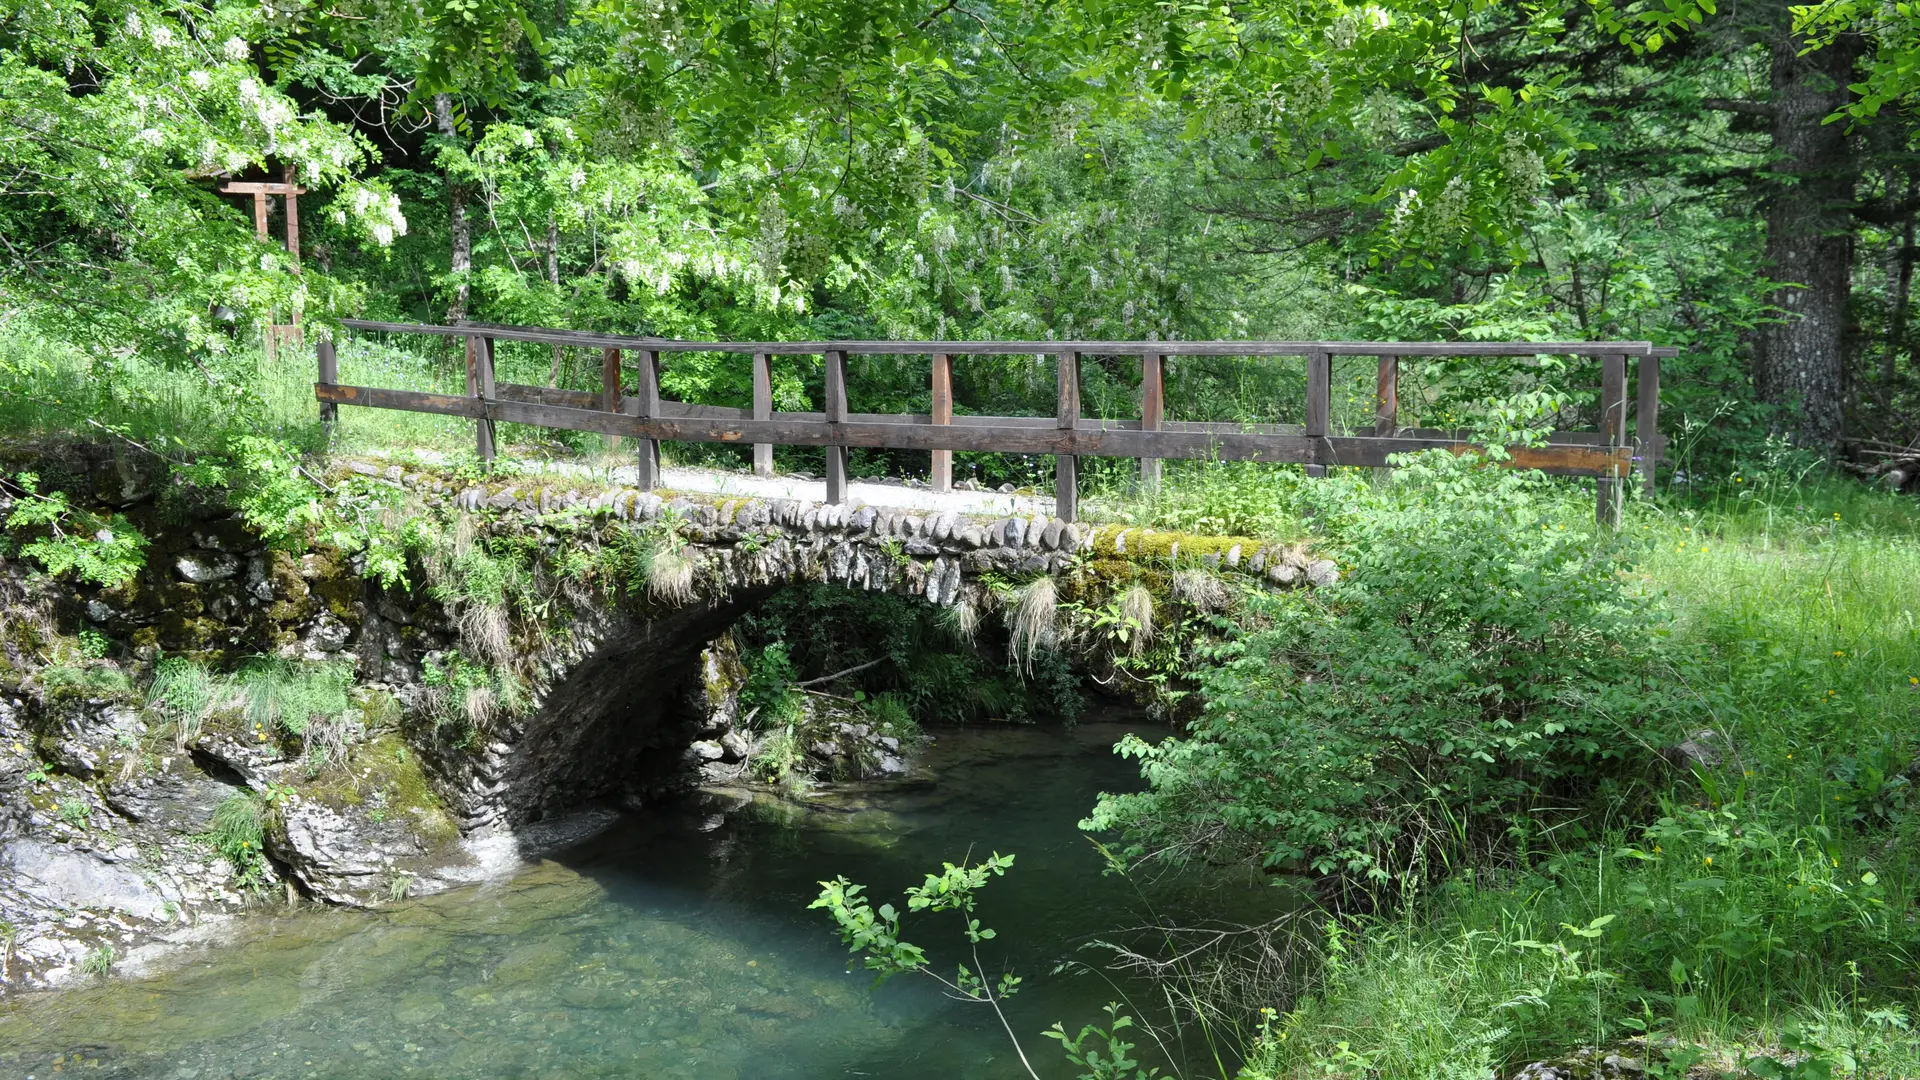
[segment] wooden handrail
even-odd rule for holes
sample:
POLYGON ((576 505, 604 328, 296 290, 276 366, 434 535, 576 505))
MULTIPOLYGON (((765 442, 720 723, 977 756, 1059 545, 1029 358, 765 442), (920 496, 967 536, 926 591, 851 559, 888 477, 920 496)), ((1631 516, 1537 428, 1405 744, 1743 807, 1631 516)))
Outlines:
POLYGON ((1605 524, 1615 523, 1625 476, 1636 464, 1648 482, 1665 442, 1657 433, 1659 360, 1678 351, 1646 342, 1282 342, 1278 341, 1030 342, 882 341, 788 342, 703 342, 476 323, 437 326, 342 319, 349 330, 461 337, 466 341, 467 393, 459 396, 339 384, 333 343, 319 348, 316 393, 326 420, 340 404, 470 417, 476 421, 476 447, 484 461, 494 456, 494 423, 505 421, 639 439, 639 485, 657 485, 661 440, 752 444, 757 472, 770 473, 775 444, 826 447, 827 500, 845 500, 849 447, 931 451, 935 490, 950 489, 953 450, 1055 455, 1057 516, 1072 521, 1077 513, 1077 459, 1082 456, 1137 457, 1144 483, 1158 483, 1160 460, 1209 458, 1301 463, 1316 477, 1332 465, 1384 467, 1392 455, 1435 448, 1463 451, 1474 444, 1456 432, 1398 428, 1398 373, 1403 360, 1415 357, 1567 355, 1597 357, 1603 368, 1598 431, 1555 432, 1544 447, 1509 447, 1513 466, 1599 478, 1596 515, 1605 524), (1163 363, 1181 356, 1306 356, 1308 397, 1304 425, 1165 421, 1163 363), (1057 358, 1056 417, 959 416, 952 413, 951 362, 954 356, 1040 354, 1057 358), (857 414, 848 410, 846 357, 850 354, 929 355, 932 414, 857 414), (725 352, 751 356, 754 394, 748 410, 660 400, 657 386, 660 353, 725 352), (600 348, 604 359, 600 393, 495 382, 494 343, 499 340, 600 348), (1085 354, 1142 356, 1141 419, 1091 419, 1081 416, 1079 358, 1085 354), (1368 435, 1336 435, 1331 426, 1331 361, 1334 356, 1379 357, 1375 422, 1368 435), (825 400, 821 412, 782 412, 772 409, 771 356, 820 354, 825 368, 825 400), (634 351, 639 369, 634 396, 623 395, 619 354, 634 351), (1637 359, 1634 440, 1628 442, 1627 358, 1637 359))
POLYGON ((341 325, 357 331, 407 333, 460 337, 479 337, 570 346, 655 350, 661 352, 714 352, 818 355, 832 350, 853 354, 908 355, 989 355, 1056 354, 1067 348, 1082 355, 1249 356, 1308 355, 1319 350, 1331 355, 1478 356, 1570 355, 1597 356, 1616 353, 1632 356, 1676 356, 1677 348, 1653 346, 1650 342, 1440 342, 1236 341, 986 341, 878 340, 774 342, 712 342, 467 322, 449 326, 343 319, 341 325))

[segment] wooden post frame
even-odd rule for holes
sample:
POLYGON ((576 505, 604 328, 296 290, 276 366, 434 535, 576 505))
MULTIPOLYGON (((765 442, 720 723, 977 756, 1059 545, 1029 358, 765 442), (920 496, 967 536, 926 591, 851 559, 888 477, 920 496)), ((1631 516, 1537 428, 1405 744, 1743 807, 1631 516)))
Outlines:
MULTIPOLYGON (((1071 350, 1064 350, 1057 355, 1057 375, 1058 397, 1057 428, 1071 432, 1077 425, 1081 414, 1078 353, 1071 350)), ((1056 518, 1071 523, 1077 519, 1077 456, 1056 453, 1056 518)))
MULTIPOLYGON (((1625 445, 1626 388, 1625 355, 1608 354, 1601 357, 1602 371, 1599 419, 1601 446, 1611 450, 1625 445)), ((1611 528, 1619 524, 1622 509, 1621 488, 1624 479, 1613 475, 1601 475, 1597 481, 1596 520, 1602 527, 1611 528)))
POLYGON ((491 410, 497 398, 496 393, 494 367, 494 340, 490 337, 481 337, 477 351, 478 395, 482 403, 482 415, 476 422, 476 435, 477 451, 482 462, 490 466, 494 459, 496 450, 494 421, 491 416, 491 410))
POLYGON ((828 350, 823 354, 824 366, 824 418, 829 430, 829 436, 835 440, 825 447, 826 464, 825 469, 826 501, 830 504, 844 504, 847 497, 847 447, 837 441, 838 433, 835 429, 848 419, 848 405, 846 387, 846 352, 838 350, 828 350))
POLYGON ((1638 358, 1636 366, 1637 399, 1635 407, 1635 454, 1644 494, 1649 498, 1655 494, 1657 468, 1660 450, 1658 443, 1658 422, 1660 379, 1660 360, 1658 355, 1649 354, 1638 358))
MULTIPOLYGON (((621 378, 621 350, 609 347, 602 350, 602 407, 606 412, 619 413, 622 407, 621 378)), ((618 451, 622 438, 617 435, 606 436, 606 448, 611 451, 618 451)))
POLYGON ((1399 357, 1391 355, 1379 357, 1376 397, 1376 410, 1374 435, 1378 437, 1392 437, 1398 428, 1397 399, 1397 385, 1399 369, 1399 357))
MULTIPOLYGON (((758 352, 752 355, 752 420, 769 422, 772 418, 772 398, 770 353, 758 352)), ((753 447, 753 471, 757 476, 770 477, 774 475, 773 443, 756 443, 753 447)))
MULTIPOLYGON (((635 350, 637 365, 636 391, 631 408, 633 415, 643 419, 652 419, 661 415, 658 376, 658 353, 650 349, 635 350)), ((638 440, 638 451, 636 485, 640 490, 650 490, 659 485, 661 479, 660 444, 657 439, 643 438, 638 440)))
MULTIPOLYGON (((945 353, 933 353, 931 363, 930 390, 930 422, 935 425, 950 426, 952 422, 953 406, 950 356, 945 353)), ((953 452, 949 450, 932 450, 931 454, 930 485, 934 492, 948 492, 952 490, 952 470, 953 452)))
MULTIPOLYGON (((1162 354, 1146 353, 1142 355, 1141 426, 1143 431, 1157 431, 1161 429, 1164 415, 1163 358, 1162 354)), ((1149 492, 1158 492, 1162 476, 1162 460, 1156 457, 1141 457, 1139 461, 1139 476, 1142 489, 1149 492)))
POLYGON ((1305 474, 1311 477, 1325 477, 1330 420, 1330 354, 1323 350, 1312 350, 1307 355, 1307 393, 1305 434, 1311 442, 1309 451, 1312 459, 1305 467, 1305 474))
MULTIPOLYGON (((338 368, 334 342, 328 338, 316 341, 315 351, 317 366, 317 384, 325 386, 332 386, 338 384, 338 368)), ((337 404, 330 401, 322 401, 319 409, 321 422, 330 426, 337 420, 337 404)))

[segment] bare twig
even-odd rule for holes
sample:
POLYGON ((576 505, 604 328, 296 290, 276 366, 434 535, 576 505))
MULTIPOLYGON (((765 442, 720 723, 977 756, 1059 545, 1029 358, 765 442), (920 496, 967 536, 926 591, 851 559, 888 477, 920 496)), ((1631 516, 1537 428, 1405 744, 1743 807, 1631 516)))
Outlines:
POLYGON ((832 674, 794 684, 792 688, 803 690, 807 688, 831 682, 852 674, 874 667, 889 658, 883 657, 839 671, 832 674))

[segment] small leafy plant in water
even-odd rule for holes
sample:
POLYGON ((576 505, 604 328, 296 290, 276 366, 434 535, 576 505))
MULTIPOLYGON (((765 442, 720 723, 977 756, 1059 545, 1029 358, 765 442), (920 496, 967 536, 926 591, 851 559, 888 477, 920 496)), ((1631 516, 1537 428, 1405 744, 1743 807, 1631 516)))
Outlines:
MULTIPOLYGON (((1001 1005, 1018 991, 1022 978, 1008 971, 991 981, 979 954, 980 943, 994 939, 997 933, 975 916, 979 891, 994 877, 1004 876, 1014 863, 1014 856, 994 853, 980 863, 944 864, 942 873, 926 875, 923 884, 906 889, 907 911, 957 912, 973 964, 958 964, 951 978, 934 970, 922 948, 901 938, 901 912, 888 902, 875 908, 863 894, 866 888, 843 877, 820 882, 821 892, 808 909, 824 909, 834 921, 851 952, 862 956, 864 968, 877 973, 875 985, 899 974, 919 974, 936 981, 951 996, 993 1009, 1028 1076, 1039 1079, 1001 1005)), ((1128 1055, 1134 1046, 1118 1036, 1134 1022, 1110 1003, 1108 1027, 1084 1026, 1077 1036, 1068 1036, 1058 1022, 1046 1035, 1059 1041, 1067 1057, 1082 1068, 1080 1080, 1151 1080, 1159 1071, 1144 1069, 1128 1055)))

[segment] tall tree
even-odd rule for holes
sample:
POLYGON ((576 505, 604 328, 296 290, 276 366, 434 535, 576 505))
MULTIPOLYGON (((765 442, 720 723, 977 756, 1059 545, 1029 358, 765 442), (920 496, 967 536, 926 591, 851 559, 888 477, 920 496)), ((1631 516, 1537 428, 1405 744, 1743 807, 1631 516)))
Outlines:
POLYGON ((1792 431, 1805 446, 1828 452, 1843 433, 1847 324, 1854 251, 1855 209, 1861 168, 1846 124, 1829 122, 1846 107, 1860 43, 1856 35, 1841 35, 1826 47, 1809 51, 1807 39, 1793 29, 1784 8, 1776 16, 1770 54, 1770 130, 1774 160, 1766 184, 1767 264, 1779 287, 1772 298, 1780 317, 1764 326, 1755 347, 1755 386, 1764 400, 1793 410, 1792 431))

